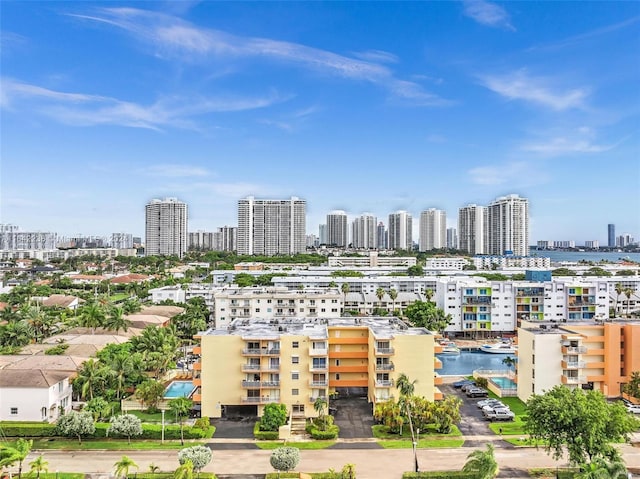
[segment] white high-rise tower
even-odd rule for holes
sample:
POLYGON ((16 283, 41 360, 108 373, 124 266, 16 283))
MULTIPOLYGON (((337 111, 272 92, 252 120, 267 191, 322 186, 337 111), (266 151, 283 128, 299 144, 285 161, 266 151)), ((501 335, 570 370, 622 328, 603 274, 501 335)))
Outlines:
POLYGON ((377 249, 377 218, 369 213, 364 213, 353 221, 352 226, 352 244, 354 248, 369 249, 377 249))
POLYGON ((446 211, 431 208, 420 213, 420 221, 419 251, 423 252, 432 250, 446 248, 446 211))
POLYGON ((347 213, 341 210, 335 210, 327 214, 326 219, 326 242, 327 246, 345 247, 348 245, 347 213))
POLYGON ((388 249, 399 249, 411 251, 413 249, 412 230, 412 217, 408 212, 400 210, 389 215, 388 240, 388 249))
POLYGON ((487 234, 486 219, 487 211, 486 207, 471 204, 459 209, 458 220, 458 233, 459 249, 471 255, 479 255, 486 254, 487 234))
POLYGON ((260 200, 253 197, 248 197, 238 201, 238 215, 237 250, 239 255, 262 255, 271 256, 279 254, 295 254, 304 252, 306 248, 306 201, 295 197, 285 200, 260 200))
POLYGON ((145 207, 145 252, 146 256, 159 255, 176 255, 181 257, 186 253, 188 246, 188 211, 187 204, 175 198, 165 198, 164 200, 156 199, 151 200, 145 207))
POLYGON ((518 256, 527 256, 529 252, 529 218, 528 199, 513 195, 498 198, 487 207, 488 249, 488 253, 492 255, 502 255, 510 252, 518 256))

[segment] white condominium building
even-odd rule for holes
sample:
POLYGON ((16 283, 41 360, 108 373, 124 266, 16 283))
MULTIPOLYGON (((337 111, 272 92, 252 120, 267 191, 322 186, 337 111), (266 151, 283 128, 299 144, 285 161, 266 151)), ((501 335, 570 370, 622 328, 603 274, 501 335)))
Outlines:
POLYGON ((406 211, 401 210, 389 215, 388 240, 388 249, 399 249, 411 251, 413 249, 412 230, 412 216, 406 211))
POLYGON ((429 251, 435 249, 439 249, 446 248, 447 244, 446 239, 446 211, 431 208, 420 213, 420 219, 419 251, 429 251))
POLYGON ((364 213, 353 221, 352 226, 352 247, 360 249, 377 249, 377 218, 369 213, 364 213))
POLYGON ((187 204, 175 198, 165 198, 164 200, 154 199, 145 206, 145 252, 146 256, 157 255, 175 255, 181 257, 186 253, 188 246, 188 211, 187 204))
POLYGON ((459 209, 458 220, 458 233, 459 249, 471 255, 477 255, 486 254, 487 234, 486 223, 487 207, 471 204, 459 209))
POLYGON ((0 224, 0 250, 42 250, 55 249, 57 241, 57 234, 50 232, 25 232, 20 230, 18 226, 9 224, 0 224))
POLYGON ((260 200, 253 197, 248 197, 238 201, 238 227, 237 250, 239 255, 264 255, 271 256, 281 254, 296 254, 306 251, 306 201, 293 197, 287 200, 260 200))
POLYGON ((326 244, 329 246, 344 247, 348 246, 348 244, 347 213, 341 210, 336 210, 327 214, 326 219, 326 244))
POLYGON ((520 256, 527 256, 529 245, 529 223, 528 200, 517 195, 510 195, 498 198, 487 207, 488 248, 486 253, 494 255, 502 255, 508 252, 520 256))

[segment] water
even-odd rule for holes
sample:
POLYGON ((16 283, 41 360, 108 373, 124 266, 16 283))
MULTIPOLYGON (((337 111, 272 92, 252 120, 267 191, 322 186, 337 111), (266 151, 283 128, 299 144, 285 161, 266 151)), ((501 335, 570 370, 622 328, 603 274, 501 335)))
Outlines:
POLYGON ((607 261, 617 263, 624 259, 628 259, 635 262, 640 262, 640 253, 616 252, 583 252, 544 250, 537 250, 532 248, 530 251, 530 256, 549 257, 552 263, 555 262, 577 262, 582 260, 596 262, 604 260, 607 261))
POLYGON ((164 398, 189 397, 194 390, 194 386, 192 381, 173 381, 167 388, 164 393, 164 398))
POLYGON ((516 355, 500 354, 494 354, 481 352, 467 351, 463 351, 458 355, 445 355, 441 354, 437 355, 438 359, 442 362, 442 368, 436 371, 441 375, 462 375, 467 376, 472 374, 474 370, 482 369, 495 370, 508 370, 508 367, 501 361, 508 356, 514 358, 516 355))
POLYGON ((517 389, 517 384, 509 378, 507 377, 492 377, 491 376, 490 381, 494 383, 501 389, 517 389))

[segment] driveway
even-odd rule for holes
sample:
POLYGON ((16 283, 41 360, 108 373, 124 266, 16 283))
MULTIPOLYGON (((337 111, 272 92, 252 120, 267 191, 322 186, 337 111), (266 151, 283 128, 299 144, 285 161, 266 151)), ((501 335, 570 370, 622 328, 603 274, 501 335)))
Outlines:
MULTIPOLYGON (((495 435, 489 428, 488 423, 485 419, 481 411, 477 406, 477 402, 482 398, 469 398, 461 391, 455 388, 451 385, 441 385, 439 387, 443 393, 448 396, 450 395, 459 397, 463 402, 460 408, 461 420, 458 426, 464 436, 476 436, 495 435)), ((486 443, 483 441, 465 440, 463 447, 481 447, 486 443)))
POLYGON ((338 398, 331 401, 331 407, 336 409, 334 416, 335 422, 340 428, 340 432, 339 437, 343 439, 373 438, 371 427, 374 423, 372 413, 372 409, 366 398, 361 397, 338 398))
POLYGON ((248 418, 232 418, 234 419, 219 418, 211 419, 211 424, 216 427, 216 431, 214 435, 214 439, 253 439, 253 430, 257 417, 250 417, 248 418))

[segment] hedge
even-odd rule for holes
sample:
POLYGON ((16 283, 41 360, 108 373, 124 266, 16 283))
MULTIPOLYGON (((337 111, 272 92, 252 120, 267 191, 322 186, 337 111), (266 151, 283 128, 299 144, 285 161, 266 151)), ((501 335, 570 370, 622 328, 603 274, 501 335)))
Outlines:
POLYGON ((255 424, 253 432, 255 439, 260 440, 279 440, 279 431, 260 431, 260 420, 255 424))
POLYGON ((336 439, 339 433, 339 426, 335 425, 329 425, 325 431, 321 430, 315 426, 311 426, 308 430, 309 433, 313 439, 321 440, 336 439))
POLYGON ((406 472, 402 474, 402 479, 473 479, 480 479, 481 477, 478 473, 474 472, 450 471, 428 471, 426 472, 406 472))
MULTIPOLYGON (((10 437, 52 437, 57 436, 55 424, 41 423, 24 423, 2 422, 0 425, 5 436, 10 437)), ((211 426, 204 429, 186 425, 184 428, 184 439, 202 439, 211 438, 215 431, 215 427, 211 426)), ((141 439, 155 439, 160 440, 162 437, 162 425, 152 424, 142 424, 143 434, 134 438, 141 439)), ((181 435, 179 425, 165 425, 164 432, 165 439, 180 439, 181 435)), ((88 436, 90 438, 105 438, 109 423, 96 423, 94 435, 88 436)))

